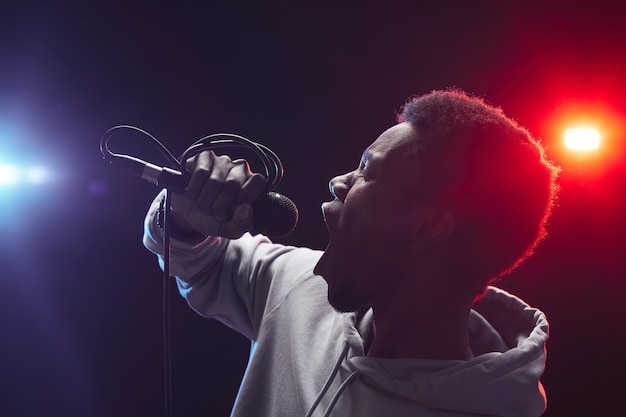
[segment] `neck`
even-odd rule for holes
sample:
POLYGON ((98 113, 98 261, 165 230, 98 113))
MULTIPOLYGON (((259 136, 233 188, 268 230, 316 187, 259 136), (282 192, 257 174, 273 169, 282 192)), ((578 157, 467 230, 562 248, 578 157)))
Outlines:
POLYGON ((444 300, 435 300, 432 296, 427 300, 411 300, 402 308, 396 303, 389 309, 374 307, 374 324, 371 343, 367 355, 372 357, 437 359, 444 360, 467 360, 473 357, 469 342, 468 325, 471 302, 451 302, 451 298, 448 293, 444 300))

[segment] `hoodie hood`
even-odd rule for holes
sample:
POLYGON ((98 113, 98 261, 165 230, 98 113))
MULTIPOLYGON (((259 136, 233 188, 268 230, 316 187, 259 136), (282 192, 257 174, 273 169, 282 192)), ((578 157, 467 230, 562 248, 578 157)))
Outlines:
POLYGON ((455 412, 495 416, 514 417, 538 416, 545 410, 546 400, 543 388, 539 381, 544 369, 546 355, 545 346, 548 336, 548 323, 542 312, 529 306, 518 298, 494 287, 490 287, 484 297, 473 306, 469 323, 470 341, 474 356, 470 361, 406 359, 401 360, 360 357, 349 358, 349 365, 364 382, 380 390, 404 397, 428 407, 455 412))

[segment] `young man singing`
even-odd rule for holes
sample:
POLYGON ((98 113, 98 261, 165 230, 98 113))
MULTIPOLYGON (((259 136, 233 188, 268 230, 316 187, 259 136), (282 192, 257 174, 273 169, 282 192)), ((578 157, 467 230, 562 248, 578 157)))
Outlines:
MULTIPOLYGON (((251 358, 231 415, 236 416, 395 416, 539 416, 545 409, 545 394, 539 380, 543 372, 548 325, 543 313, 490 284, 519 265, 545 235, 545 224, 555 199, 557 168, 547 161, 542 147, 524 130, 498 110, 459 91, 438 91, 408 101, 396 124, 381 134, 362 154, 358 168, 330 180, 331 200, 321 207, 330 235, 329 245, 323 252, 274 244, 262 235, 252 236, 252 201, 263 191, 264 178, 250 172, 246 163, 206 151, 187 161, 192 175, 184 195, 173 195, 172 210, 177 229, 189 231, 172 240, 172 269, 181 293, 198 313, 221 321, 252 340, 251 358)), ((160 198, 156 199, 146 219, 145 245, 160 256, 162 233, 156 222, 160 198)))

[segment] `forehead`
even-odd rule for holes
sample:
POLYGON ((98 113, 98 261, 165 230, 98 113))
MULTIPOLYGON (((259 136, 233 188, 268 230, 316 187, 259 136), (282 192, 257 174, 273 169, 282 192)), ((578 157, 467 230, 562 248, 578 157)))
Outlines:
POLYGON ((417 133, 411 124, 405 122, 395 125, 384 132, 365 150, 364 155, 367 159, 378 160, 392 160, 392 162, 398 162, 406 156, 409 148, 415 146, 417 139, 417 133))

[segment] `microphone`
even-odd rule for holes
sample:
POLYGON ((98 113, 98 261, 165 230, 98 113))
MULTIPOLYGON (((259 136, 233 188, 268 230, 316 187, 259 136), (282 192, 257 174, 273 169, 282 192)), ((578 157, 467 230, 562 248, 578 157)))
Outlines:
MULTIPOLYGON (((253 214, 253 234, 263 234, 270 237, 279 238, 289 235, 296 227, 298 220, 298 209, 292 200, 280 194, 270 191, 259 196, 252 202, 253 214)), ((183 194, 189 181, 189 175, 168 167, 161 167, 131 156, 116 153, 112 158, 106 158, 111 164, 119 166, 128 172, 158 186, 183 194)))

